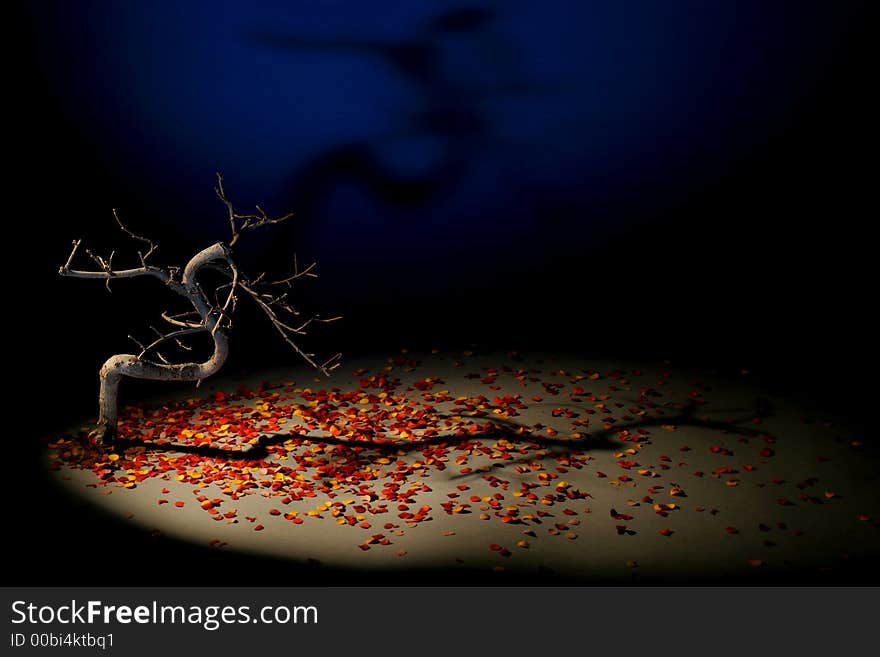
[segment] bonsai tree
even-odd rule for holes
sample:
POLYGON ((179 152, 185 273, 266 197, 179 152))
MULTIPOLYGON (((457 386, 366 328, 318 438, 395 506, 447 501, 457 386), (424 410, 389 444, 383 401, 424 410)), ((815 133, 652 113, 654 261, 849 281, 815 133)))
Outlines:
POLYGON ((314 263, 300 270, 294 258, 294 272, 279 280, 268 280, 264 273, 250 279, 237 267, 233 258, 234 248, 244 233, 288 220, 293 214, 270 218, 258 205, 255 214, 238 214, 225 192, 222 175, 218 172, 215 193, 225 206, 231 235, 228 243, 217 242, 196 253, 183 268, 156 265, 150 260, 159 247, 156 243, 131 231, 121 220, 114 208, 113 215, 120 230, 132 240, 144 246, 137 254, 140 267, 116 269, 113 262, 115 251, 105 258, 82 246, 82 240, 75 240, 67 260, 59 269, 60 276, 103 280, 109 292, 112 281, 143 276, 153 277, 188 301, 193 310, 178 314, 162 313, 162 319, 171 327, 165 331, 154 330, 156 337, 146 344, 129 336, 138 346, 138 353, 112 355, 100 368, 99 415, 97 425, 90 435, 102 444, 113 441, 117 434, 118 392, 122 377, 167 381, 201 381, 217 372, 225 362, 229 351, 229 332, 239 296, 249 297, 266 316, 284 341, 309 364, 327 375, 338 365, 339 354, 320 364, 294 340, 304 335, 308 326, 315 322, 329 322, 339 318, 323 319, 316 316, 304 320, 287 299, 289 291, 295 281, 316 276, 314 263), (176 362, 162 352, 172 345, 185 352, 193 351, 185 339, 200 333, 209 334, 213 344, 213 354, 203 362, 176 362), (207 270, 220 271, 222 282, 207 291, 199 281, 199 274, 207 270), (90 259, 94 266, 88 269, 74 268, 74 262, 90 259))

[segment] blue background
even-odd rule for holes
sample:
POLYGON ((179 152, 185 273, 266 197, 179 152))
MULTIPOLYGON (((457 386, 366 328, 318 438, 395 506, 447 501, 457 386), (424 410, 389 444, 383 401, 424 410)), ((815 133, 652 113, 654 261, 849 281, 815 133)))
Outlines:
MULTIPOLYGON (((270 3, 37 3, 32 10, 47 95, 69 129, 88 145, 95 162, 119 178, 140 203, 129 212, 153 204, 163 208, 161 219, 194 240, 223 227, 211 191, 213 172, 223 170, 239 202, 298 212, 311 241, 300 245, 335 267, 334 255, 358 256, 384 270, 387 258, 446 266, 449 250, 499 263, 506 247, 524 247, 533 231, 544 232, 551 245, 600 242, 610 230, 624 228, 628 217, 664 207, 724 175, 733 160, 777 137, 826 73, 850 19, 803 3, 729 2, 542 3, 378 2, 311 1, 270 3), (422 182, 427 191, 411 199, 402 181, 422 182), (562 211, 563 225, 547 226, 547 216, 562 211)), ((436 284, 458 283, 459 267, 450 267, 436 284)), ((107 191, 104 206, 118 201, 107 191)))
MULTIPOLYGON (((310 2, 38 2, 22 5, 12 106, 18 117, 9 126, 20 170, 10 189, 24 244, 34 284, 66 318, 77 349, 71 371, 87 382, 107 352, 126 348, 125 337, 164 307, 144 285, 108 297, 99 285, 53 278, 74 236, 106 249, 119 244, 109 211, 116 206, 132 227, 157 239, 166 262, 184 262, 195 249, 227 236, 222 208, 212 193, 214 171, 223 170, 229 193, 243 211, 259 202, 272 213, 296 212, 296 221, 243 243, 240 257, 251 271, 316 259, 323 277, 300 291, 303 307, 346 317, 312 338, 316 350, 356 352, 410 346, 546 347, 631 356, 649 355, 804 375, 818 360, 828 371, 853 372, 870 330, 854 317, 865 302, 870 252, 861 226, 871 201, 868 158, 874 138, 865 3, 785 2, 310 2)), ((244 315, 234 353, 243 367, 288 356, 265 338, 266 325, 244 315)))

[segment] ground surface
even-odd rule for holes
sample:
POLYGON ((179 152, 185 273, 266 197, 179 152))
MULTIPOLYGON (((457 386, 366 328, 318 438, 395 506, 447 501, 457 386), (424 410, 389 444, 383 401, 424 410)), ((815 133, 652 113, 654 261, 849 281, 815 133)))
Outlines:
POLYGON ((584 361, 563 356, 465 353, 401 354, 347 362, 332 378, 318 381, 306 370, 265 372, 256 380, 215 379, 181 399, 159 399, 125 409, 120 443, 107 449, 73 436, 52 436, 46 450, 47 465, 59 487, 141 534, 232 556, 282 572, 288 563, 315 585, 340 572, 352 581, 419 583, 420 574, 431 572, 435 583, 502 578, 555 583, 620 583, 875 582, 880 551, 880 518, 876 446, 844 422, 760 389, 745 371, 731 378, 684 371, 671 364, 584 361))

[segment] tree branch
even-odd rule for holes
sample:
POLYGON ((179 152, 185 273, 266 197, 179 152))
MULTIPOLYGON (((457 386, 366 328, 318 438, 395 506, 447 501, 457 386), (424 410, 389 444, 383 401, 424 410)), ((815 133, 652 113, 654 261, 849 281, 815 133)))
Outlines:
POLYGON ((289 285, 294 281, 300 278, 306 277, 313 278, 318 278, 317 274, 311 271, 317 266, 314 262, 307 266, 304 270, 300 271, 298 269, 297 257, 294 254, 294 272, 292 275, 285 278, 267 283, 267 285, 289 285))
POLYGON ((336 366, 328 367, 329 363, 337 359, 339 355, 335 356, 322 365, 315 362, 313 358, 314 354, 304 352, 291 338, 291 334, 304 335, 303 329, 314 321, 323 322, 337 321, 339 318, 322 319, 315 317, 308 320, 299 327, 292 327, 280 319, 273 308, 271 303, 267 303, 264 299, 264 295, 253 289, 243 282, 238 285, 253 298, 287 344, 307 362, 327 376, 336 366))
POLYGON ((225 192, 222 173, 216 173, 217 185, 215 189, 215 193, 227 209, 227 214, 231 232, 230 247, 234 246, 243 233, 252 229, 283 222, 291 218, 294 213, 289 213, 279 217, 270 217, 259 205, 255 206, 258 214, 240 214, 235 211, 233 204, 225 192))
POLYGON ((120 228, 132 238, 149 244, 149 250, 144 254, 138 253, 142 267, 119 270, 113 270, 113 261, 116 251, 111 251, 110 255, 106 260, 87 248, 84 249, 85 254, 95 262, 97 270, 84 270, 71 268, 82 244, 82 239, 73 240, 71 251, 65 263, 60 267, 58 272, 60 276, 103 280, 109 292, 111 279, 124 278, 130 278, 140 276, 152 276, 158 278, 179 292, 183 291, 176 288, 176 282, 174 278, 174 268, 165 269, 146 264, 146 260, 158 248, 153 242, 130 231, 121 221, 115 209, 113 214, 120 228))
MULTIPOLYGON (((187 351, 191 351, 191 348, 180 342, 179 338, 184 336, 207 331, 208 329, 204 326, 183 329, 167 334, 163 334, 156 329, 151 327, 160 336, 147 346, 138 345, 143 349, 137 358, 142 359, 145 355, 157 348, 161 344, 169 340, 174 340, 179 347, 187 351)), ((159 358, 164 358, 159 354, 159 358)))
POLYGON ((187 328, 195 328, 203 326, 201 318, 196 311, 190 311, 173 315, 168 315, 167 311, 163 311, 161 314, 162 319, 172 325, 187 328), (199 319, 199 323, 193 322, 189 322, 181 320, 182 317, 195 317, 199 319))
POLYGON ((142 254, 139 250, 138 255, 143 266, 146 266, 146 260, 158 249, 158 245, 154 243, 149 239, 136 234, 125 226, 118 215, 116 208, 112 210, 113 215, 116 220, 118 225, 121 230, 135 240, 143 242, 147 244, 149 248, 146 254, 142 254))

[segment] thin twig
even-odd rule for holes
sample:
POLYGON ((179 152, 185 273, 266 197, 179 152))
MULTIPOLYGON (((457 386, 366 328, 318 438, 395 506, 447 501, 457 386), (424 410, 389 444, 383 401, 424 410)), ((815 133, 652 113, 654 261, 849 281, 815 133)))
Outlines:
POLYGON ((227 195, 224 187, 222 173, 216 173, 217 185, 215 189, 215 193, 227 209, 227 217, 230 225, 231 237, 229 245, 231 247, 235 245, 242 234, 248 230, 274 224, 280 223, 292 218, 293 212, 279 217, 271 217, 257 204, 256 209, 259 214, 240 214, 236 212, 233 204, 227 195))
POLYGON ((118 225, 121 230, 135 240, 140 241, 148 245, 148 251, 142 255, 139 251, 138 254, 142 265, 146 267, 146 260, 157 250, 158 245, 153 242, 149 239, 134 233, 133 231, 126 227, 120 218, 115 207, 112 211, 113 215, 116 220, 118 225))
MULTIPOLYGON (((154 350, 161 344, 169 340, 174 340, 183 350, 191 351, 191 348, 180 342, 179 338, 184 336, 206 331, 207 329, 204 325, 197 328, 182 329, 168 334, 163 334, 152 326, 151 328, 159 337, 147 346, 142 348, 142 352, 138 355, 138 359, 143 358, 146 354, 154 350)), ((157 353, 160 357, 162 355, 157 353)))

